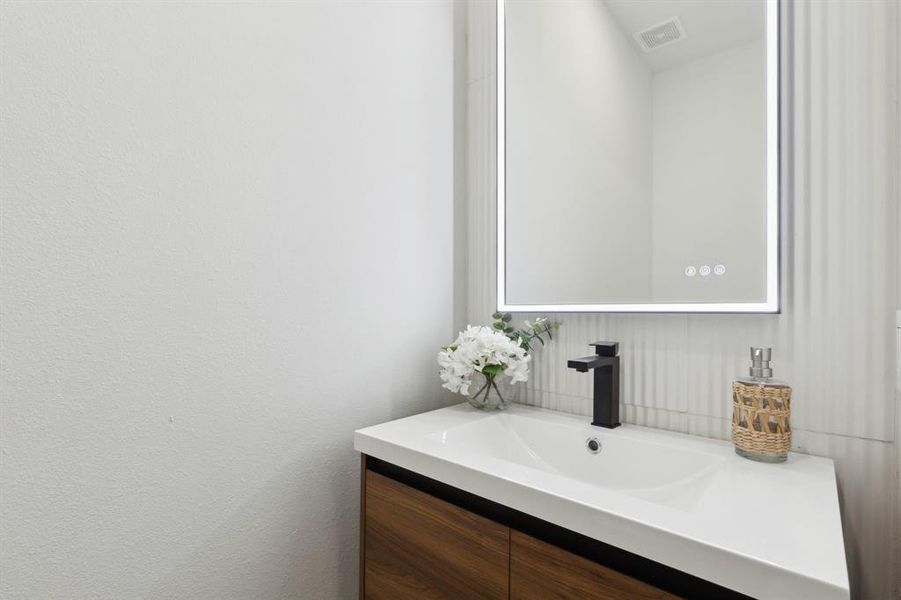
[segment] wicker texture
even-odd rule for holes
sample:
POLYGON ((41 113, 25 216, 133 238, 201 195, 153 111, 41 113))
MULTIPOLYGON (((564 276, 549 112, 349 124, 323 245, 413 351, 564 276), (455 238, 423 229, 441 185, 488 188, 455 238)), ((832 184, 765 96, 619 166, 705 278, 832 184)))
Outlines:
POLYGON ((790 404, 792 389, 787 386, 767 386, 733 382, 733 406, 732 439, 737 449, 751 454, 776 457, 785 457, 791 448, 790 404))

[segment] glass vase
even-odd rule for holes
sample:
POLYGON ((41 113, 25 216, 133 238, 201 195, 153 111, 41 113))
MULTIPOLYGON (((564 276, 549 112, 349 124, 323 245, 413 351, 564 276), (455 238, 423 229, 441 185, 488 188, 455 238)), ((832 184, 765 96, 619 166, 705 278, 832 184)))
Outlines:
POLYGON ((488 411, 505 409, 509 402, 515 401, 519 388, 516 384, 510 383, 510 377, 502 375, 489 377, 479 372, 473 373, 468 401, 473 407, 488 411))

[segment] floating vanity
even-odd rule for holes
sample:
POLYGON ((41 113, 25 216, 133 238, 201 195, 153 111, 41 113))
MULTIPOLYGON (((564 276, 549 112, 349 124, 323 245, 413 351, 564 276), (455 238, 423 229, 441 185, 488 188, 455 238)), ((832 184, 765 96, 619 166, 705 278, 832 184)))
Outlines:
POLYGON ((583 417, 516 405, 503 412, 487 413, 459 405, 355 431, 355 448, 363 455, 361 538, 361 596, 369 598, 741 598, 848 599, 849 590, 834 469, 830 459, 791 453, 786 463, 776 465, 751 462, 736 455, 731 443, 629 425, 612 430, 590 426, 583 417))

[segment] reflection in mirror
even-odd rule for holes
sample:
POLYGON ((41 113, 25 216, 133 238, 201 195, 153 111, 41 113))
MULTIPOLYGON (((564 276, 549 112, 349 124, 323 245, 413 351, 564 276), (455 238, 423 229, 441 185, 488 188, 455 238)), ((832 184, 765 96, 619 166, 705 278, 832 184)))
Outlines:
POLYGON ((498 295, 500 309, 515 310, 774 312, 778 309, 777 4, 770 0, 501 0, 498 11, 499 75, 498 295))

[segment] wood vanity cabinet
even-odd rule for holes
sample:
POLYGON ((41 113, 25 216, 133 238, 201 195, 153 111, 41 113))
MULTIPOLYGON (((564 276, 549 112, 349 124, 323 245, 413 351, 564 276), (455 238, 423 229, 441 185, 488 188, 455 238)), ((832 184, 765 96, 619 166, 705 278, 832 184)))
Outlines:
MULTIPOLYGON (((368 468, 364 457, 361 486, 361 566, 360 597, 371 600, 492 599, 543 600, 547 599, 612 600, 630 599, 649 600, 673 599, 678 597, 654 586, 522 532, 511 526, 464 508, 472 496, 436 482, 431 484, 452 490, 446 500, 368 468)), ((498 505, 482 500, 488 507, 484 512, 492 513, 498 505)))
POLYGON ((365 598, 390 600, 459 599, 500 599, 509 597, 509 548, 510 530, 506 527, 374 472, 365 471, 364 582, 365 598))
POLYGON ((676 599, 677 597, 655 587, 557 547, 511 529, 510 562, 510 598, 518 600, 534 600, 555 598, 566 599, 619 600, 653 600, 676 599))

